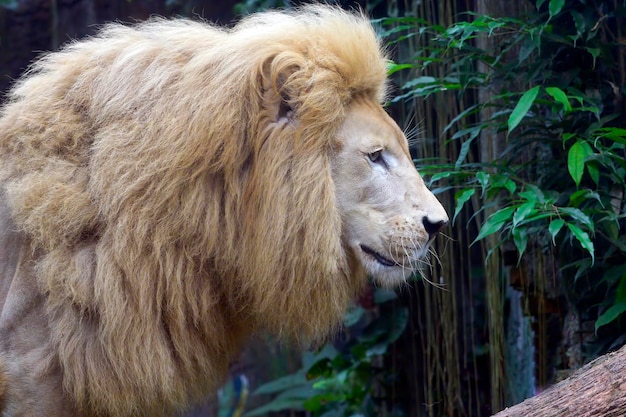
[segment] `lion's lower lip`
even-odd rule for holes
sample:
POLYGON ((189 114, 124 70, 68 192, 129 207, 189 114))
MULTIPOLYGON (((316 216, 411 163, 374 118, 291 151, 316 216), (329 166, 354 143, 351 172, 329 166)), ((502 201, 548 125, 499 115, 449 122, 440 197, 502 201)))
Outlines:
POLYGON ((398 266, 398 263, 391 260, 385 257, 367 246, 363 245, 360 245, 361 249, 367 254, 373 257, 376 261, 382 265, 387 267, 391 267, 398 266))

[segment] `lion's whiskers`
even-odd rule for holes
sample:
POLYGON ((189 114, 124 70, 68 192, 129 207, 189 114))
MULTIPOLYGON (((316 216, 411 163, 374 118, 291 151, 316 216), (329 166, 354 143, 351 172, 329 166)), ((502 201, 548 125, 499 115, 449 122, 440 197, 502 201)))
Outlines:
MULTIPOLYGON (((405 249, 410 263, 415 271, 419 272, 423 280, 424 281, 438 289, 449 291, 446 287, 446 284, 442 282, 436 282, 433 280, 428 278, 425 269, 429 270, 431 275, 434 276, 436 265, 442 266, 440 258, 436 252, 432 247, 429 247, 425 256, 421 257, 409 256, 405 249), (413 262, 418 262, 414 266, 413 262), (434 258, 435 263, 431 262, 434 258)), ((408 239, 415 250, 416 253, 420 253, 423 248, 420 244, 412 239, 408 239)))
POLYGON ((406 138, 408 143, 409 149, 413 149, 419 143, 421 136, 425 130, 417 125, 414 119, 413 115, 410 120, 407 122, 406 127, 402 130, 406 138))
POLYGON ((431 275, 434 273, 435 265, 441 265, 441 261, 438 255, 432 248, 429 247, 424 257, 420 255, 423 250, 423 246, 411 236, 401 236, 399 245, 394 245, 392 241, 388 243, 387 251, 391 260, 403 269, 413 271, 419 274, 425 282, 439 289, 446 290, 445 284, 438 283, 428 278, 426 271, 430 271, 431 275), (400 259, 399 251, 402 251, 403 258, 400 259), (433 264, 432 259, 436 262, 433 264))

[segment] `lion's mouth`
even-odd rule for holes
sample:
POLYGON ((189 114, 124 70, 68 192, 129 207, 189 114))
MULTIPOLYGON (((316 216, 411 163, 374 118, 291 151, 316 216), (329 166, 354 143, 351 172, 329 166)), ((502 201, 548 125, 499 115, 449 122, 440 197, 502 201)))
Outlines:
POLYGON ((372 257, 379 263, 384 266, 389 267, 400 266, 398 263, 385 257, 379 253, 369 247, 362 244, 360 246, 363 252, 364 252, 372 257))

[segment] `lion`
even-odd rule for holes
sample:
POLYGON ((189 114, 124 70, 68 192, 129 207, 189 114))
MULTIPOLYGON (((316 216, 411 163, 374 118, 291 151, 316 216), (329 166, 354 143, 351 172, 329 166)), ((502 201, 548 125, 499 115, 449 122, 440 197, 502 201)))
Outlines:
POLYGON ((133 25, 107 24, 94 37, 72 43, 37 60, 13 88, 0 116, 0 357, 3 416, 169 416, 214 392, 224 380, 228 366, 251 335, 268 332, 289 343, 317 344, 339 328, 342 316, 370 278, 387 287, 401 286, 425 258, 431 241, 448 221, 446 211, 426 187, 412 161, 404 134, 382 107, 387 89, 385 51, 365 15, 321 4, 290 11, 270 11, 253 15, 228 29, 193 20, 155 18, 133 25))

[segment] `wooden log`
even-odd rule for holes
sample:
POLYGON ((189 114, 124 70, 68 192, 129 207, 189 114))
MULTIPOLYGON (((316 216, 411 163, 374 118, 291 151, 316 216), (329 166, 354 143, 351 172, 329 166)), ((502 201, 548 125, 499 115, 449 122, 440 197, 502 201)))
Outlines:
POLYGON ((497 413, 494 417, 546 417, 565 416, 588 417, 611 417, 626 416, 626 345, 619 350, 600 357, 581 368, 568 378, 554 385, 543 392, 516 405, 497 413))

